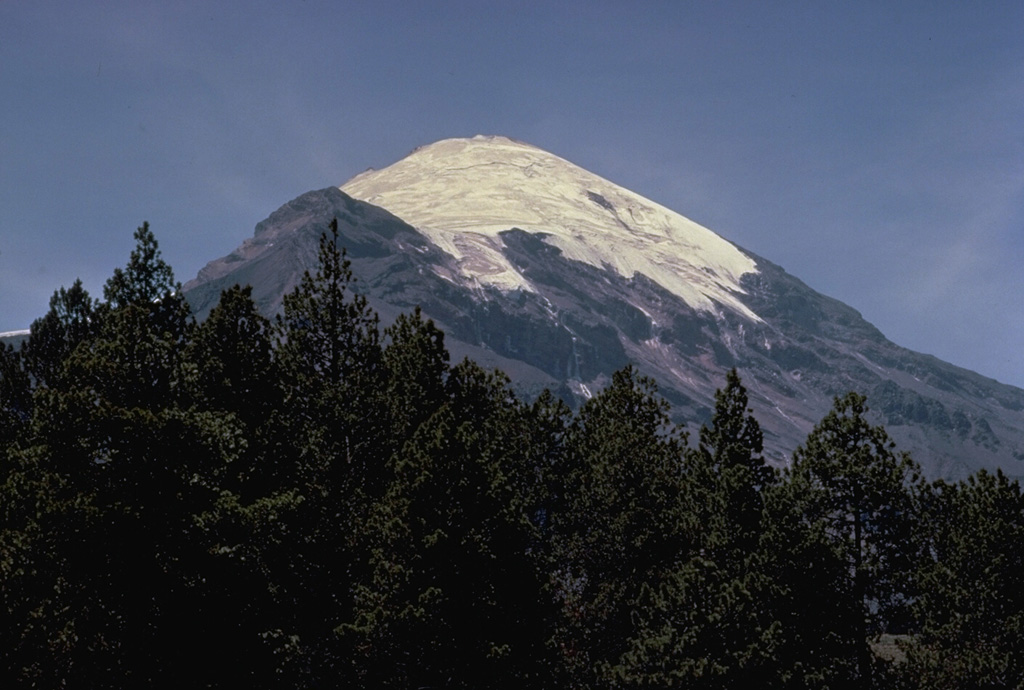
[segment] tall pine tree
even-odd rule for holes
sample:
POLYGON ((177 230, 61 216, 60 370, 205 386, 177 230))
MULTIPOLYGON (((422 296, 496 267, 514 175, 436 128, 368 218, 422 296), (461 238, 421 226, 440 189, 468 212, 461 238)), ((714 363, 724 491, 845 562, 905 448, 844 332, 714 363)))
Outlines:
POLYGON ((932 557, 924 560, 918 573, 919 595, 915 606, 922 625, 921 633, 913 637, 907 649, 908 660, 902 669, 911 688, 1017 688, 1024 684, 1024 494, 1018 481, 1011 481, 1000 470, 994 474, 982 471, 957 484, 938 483, 927 516, 932 557))
POLYGON ((285 296, 277 324, 276 365, 280 373, 281 406, 270 422, 271 449, 282 491, 295 497, 290 511, 283 515, 291 540, 267 545, 261 554, 275 584, 275 594, 282 617, 275 626, 281 659, 287 660, 281 671, 306 684, 319 682, 313 669, 323 670, 344 665, 333 629, 351 617, 351 590, 364 561, 358 551, 361 529, 372 507, 385 490, 388 428, 378 318, 364 296, 355 291, 351 264, 341 246, 337 219, 320 238, 317 269, 306 272, 293 292, 285 296))
POLYGON ((679 563, 656 585, 649 586, 633 614, 637 629, 629 641, 629 649, 614 669, 621 684, 636 687, 676 685, 697 688, 743 687, 765 684, 778 628, 762 601, 770 586, 758 548, 762 533, 763 491, 774 480, 774 471, 763 463, 761 430, 748 407, 747 393, 734 369, 728 373, 725 389, 717 391, 715 411, 709 425, 701 427, 698 447, 687 451, 683 468, 689 496, 688 506, 700 527, 691 553, 681 553, 679 563))
POLYGON ((870 683, 872 658, 868 643, 870 637, 884 628, 887 614, 901 604, 901 595, 907 591, 908 575, 917 557, 913 526, 921 483, 920 470, 907 454, 898 452, 884 429, 867 422, 866 398, 854 392, 835 400, 833 408, 795 452, 791 470, 793 485, 800 489, 797 496, 804 520, 818 524, 836 552, 847 564, 848 574, 843 593, 861 610, 857 635, 851 643, 860 683, 870 683))
POLYGON ((356 617, 341 633, 361 650, 361 684, 368 687, 449 687, 453 688, 544 687, 546 612, 542 589, 544 578, 528 550, 536 541, 535 528, 517 500, 514 469, 523 463, 524 409, 511 393, 507 378, 488 374, 466 361, 453 368, 445 384, 446 401, 414 434, 395 457, 395 482, 379 506, 370 527, 374 541, 370 559, 372 574, 358 590, 356 617))
POLYGON ((95 335, 98 327, 97 305, 84 288, 80 280, 76 280, 70 289, 61 288, 51 296, 48 313, 32 323, 29 339, 24 347, 27 367, 40 385, 58 386, 64 363, 79 344, 95 335))
POLYGON ((684 437, 669 421, 666 403, 656 395, 655 384, 629 367, 614 374, 611 384, 583 406, 566 433, 566 457, 559 474, 564 494, 557 511, 551 515, 552 554, 557 568, 553 574, 553 592, 562 609, 555 640, 571 687, 606 687, 616 683, 614 667, 629 649, 635 630, 635 611, 644 597, 689 557, 696 540, 696 516, 687 504, 687 491, 682 472, 684 437))
POLYGON ((0 344, 0 458, 7 447, 23 437, 27 430, 31 409, 31 390, 29 377, 24 368, 20 354, 12 346, 0 344))
MULTIPOLYGON (((183 357, 193 324, 170 267, 162 260, 154 235, 146 223, 135 232, 136 245, 125 268, 116 270, 103 291, 108 300, 94 312, 95 328, 69 352, 52 384, 37 391, 33 424, 40 446, 35 451, 42 468, 61 477, 68 495, 64 517, 70 527, 56 534, 51 554, 63 572, 74 574, 63 583, 55 610, 63 607, 73 632, 50 641, 68 646, 55 661, 69 683, 102 687, 182 677, 189 648, 184 632, 192 624, 188 576, 182 567, 196 547, 190 536, 191 513, 210 492, 192 481, 194 469, 184 441, 201 438, 182 413, 188 395, 183 357)), ((70 333, 75 320, 64 323, 70 333)), ((77 301, 85 312, 86 298, 77 301)))

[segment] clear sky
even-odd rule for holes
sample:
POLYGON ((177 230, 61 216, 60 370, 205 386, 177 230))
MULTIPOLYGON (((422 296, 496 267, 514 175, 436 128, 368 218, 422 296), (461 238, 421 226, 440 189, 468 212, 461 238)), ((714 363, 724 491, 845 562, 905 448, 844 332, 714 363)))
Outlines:
POLYGON ((501 134, 535 144, 688 216, 854 307, 896 342, 1021 387, 1024 379, 1024 2, 552 2, 317 2, 54 1, 0 0, 0 331, 24 328, 45 312, 52 291, 80 277, 97 297, 109 273, 128 259, 134 229, 147 219, 181 282, 240 244, 271 211, 303 192, 341 183, 368 167, 385 167, 418 146, 457 135, 501 134))

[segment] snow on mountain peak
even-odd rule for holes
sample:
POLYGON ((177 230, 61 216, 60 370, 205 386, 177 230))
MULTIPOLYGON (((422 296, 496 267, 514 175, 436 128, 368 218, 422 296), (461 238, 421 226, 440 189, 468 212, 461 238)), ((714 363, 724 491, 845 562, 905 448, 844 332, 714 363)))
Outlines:
POLYGON ((566 258, 613 270, 630 279, 638 272, 675 294, 696 309, 714 311, 721 305, 754 320, 761 320, 737 299, 740 276, 757 270, 755 262, 722 237, 683 216, 539 148, 504 137, 478 135, 468 139, 447 139, 419 148, 405 158, 381 170, 367 170, 339 187, 352 197, 383 207, 417 228, 457 260, 462 276, 445 276, 452 280, 502 289, 536 291, 503 254, 501 232, 513 228, 546 234, 545 242, 560 249, 566 258))

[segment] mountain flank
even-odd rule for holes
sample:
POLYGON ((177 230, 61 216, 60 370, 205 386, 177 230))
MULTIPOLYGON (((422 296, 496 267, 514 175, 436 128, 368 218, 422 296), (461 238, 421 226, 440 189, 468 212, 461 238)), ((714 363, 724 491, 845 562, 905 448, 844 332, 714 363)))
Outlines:
POLYGON ((422 148, 388 168, 365 172, 343 185, 305 193, 272 213, 236 251, 207 265, 184 289, 186 297, 201 317, 215 305, 222 290, 234 284, 252 284, 254 299, 266 315, 279 311, 282 298, 315 263, 318 239, 335 217, 360 290, 386 323, 418 306, 444 329, 454 357, 466 356, 507 371, 524 395, 534 395, 547 387, 577 405, 608 384, 612 373, 630 362, 657 381, 676 418, 695 427, 710 418, 715 392, 732 366, 739 369, 764 432, 766 457, 780 466, 828 410, 834 398, 852 390, 867 395, 872 416, 933 476, 959 479, 981 468, 1000 468, 1014 478, 1024 476, 1024 391, 894 344, 851 307, 820 294, 767 259, 749 252, 682 216, 541 149, 501 137, 445 140, 422 148))

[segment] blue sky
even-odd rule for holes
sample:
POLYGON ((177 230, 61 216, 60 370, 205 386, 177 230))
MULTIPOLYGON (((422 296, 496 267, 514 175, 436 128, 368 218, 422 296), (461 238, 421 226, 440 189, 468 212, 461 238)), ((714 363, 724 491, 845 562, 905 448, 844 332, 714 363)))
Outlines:
POLYGON ((288 2, 32 2, 0 0, 0 331, 23 328, 45 311, 52 291, 80 277, 97 297, 107 276, 128 259, 134 229, 148 219, 180 281, 241 243, 271 211, 303 192, 341 183, 365 168, 387 166, 417 146, 447 137, 498 133, 533 143, 688 216, 782 266, 814 288, 854 306, 894 341, 1022 387, 1024 379, 1024 2, 889 2, 288 2))

